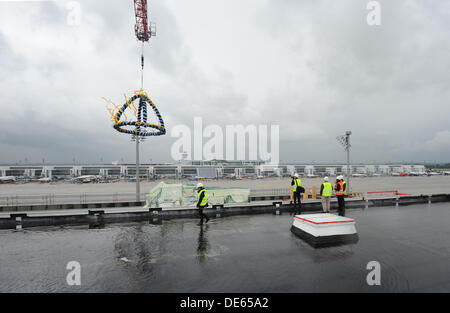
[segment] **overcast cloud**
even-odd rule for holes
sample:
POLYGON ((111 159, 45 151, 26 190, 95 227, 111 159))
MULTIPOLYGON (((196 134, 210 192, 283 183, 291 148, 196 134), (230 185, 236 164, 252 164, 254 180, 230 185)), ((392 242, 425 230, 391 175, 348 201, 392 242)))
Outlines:
MULTIPOLYGON (((146 66, 144 77, 144 87, 158 107, 165 121, 168 132, 166 136, 148 138, 142 146, 141 162, 158 161, 171 162, 170 146, 177 139, 170 136, 171 128, 179 124, 193 125, 193 116, 202 116, 204 125, 257 124, 280 124, 280 162, 345 162, 345 153, 334 137, 352 129, 352 162, 420 162, 450 161, 450 73, 450 2, 425 0, 381 0, 381 26, 367 26, 367 1, 359 0, 149 0, 150 19, 157 23, 157 35, 145 47, 146 66)), ((67 1, 42 2, 0 2, 0 163, 24 161, 39 162, 91 162, 121 160, 133 162, 135 149, 128 136, 114 131, 102 96, 122 105, 125 96, 140 88, 140 46, 134 36, 134 9, 132 0, 81 0, 81 24, 73 27, 67 25, 67 1)))

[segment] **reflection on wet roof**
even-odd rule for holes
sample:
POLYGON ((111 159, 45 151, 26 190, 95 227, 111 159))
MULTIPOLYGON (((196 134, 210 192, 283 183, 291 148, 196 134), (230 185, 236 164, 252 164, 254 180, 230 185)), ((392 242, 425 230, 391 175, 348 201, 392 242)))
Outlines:
POLYGON ((448 227, 450 220, 450 205, 446 203, 437 204, 348 210, 346 215, 355 219, 360 239, 357 244, 315 249, 291 233, 292 215, 258 215, 230 217, 214 220, 202 228, 196 225, 197 220, 191 219, 164 221, 161 226, 144 223, 133 223, 108 225, 103 229, 87 229, 87 227, 41 228, 21 232, 0 231, 2 238, 0 260, 0 291, 64 291, 119 292, 126 291, 157 292, 394 292, 417 291, 450 291, 450 245, 448 227), (65 266, 71 259, 80 262, 82 269, 82 287, 67 287, 65 266), (369 286, 365 280, 369 272, 366 268, 369 261, 378 261, 381 266, 381 286, 369 286))

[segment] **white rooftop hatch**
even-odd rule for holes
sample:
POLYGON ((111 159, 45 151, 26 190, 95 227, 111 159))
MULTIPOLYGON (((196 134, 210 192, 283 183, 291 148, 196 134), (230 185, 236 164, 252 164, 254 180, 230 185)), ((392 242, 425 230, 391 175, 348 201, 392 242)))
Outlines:
POLYGON ((295 215, 291 231, 314 247, 322 247, 350 243, 355 243, 359 240, 355 225, 355 220, 351 218, 336 215, 328 213, 295 215))

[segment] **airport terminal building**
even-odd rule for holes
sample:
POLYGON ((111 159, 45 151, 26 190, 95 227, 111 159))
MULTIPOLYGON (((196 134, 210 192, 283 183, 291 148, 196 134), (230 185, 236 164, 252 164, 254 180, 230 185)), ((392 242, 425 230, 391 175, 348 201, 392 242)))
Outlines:
MULTIPOLYGON (((347 173, 346 165, 332 165, 322 164, 318 165, 298 164, 291 164, 269 165, 259 161, 235 161, 214 160, 210 161, 193 161, 189 163, 179 164, 140 164, 140 178, 156 179, 161 178, 191 178, 195 177, 210 178, 234 178, 257 177, 277 177, 290 176, 297 173, 303 176, 331 176, 347 173)), ((94 175, 106 178, 130 178, 136 176, 135 164, 121 164, 117 165, 105 164, 94 164, 90 165, 6 165, 0 166, 0 176, 11 176, 29 178, 68 178, 89 175, 94 175)), ((351 166, 351 173, 370 176, 377 175, 389 175, 397 173, 425 172, 425 165, 371 165, 357 164, 351 166)))

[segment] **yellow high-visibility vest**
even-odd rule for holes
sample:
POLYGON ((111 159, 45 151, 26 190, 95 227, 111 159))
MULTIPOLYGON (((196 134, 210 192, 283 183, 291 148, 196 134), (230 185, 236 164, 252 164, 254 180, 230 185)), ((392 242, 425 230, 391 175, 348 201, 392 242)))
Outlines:
POLYGON ((207 190, 203 189, 198 192, 198 200, 199 200, 202 193, 204 193, 204 196, 200 204, 200 206, 205 206, 207 203, 208 197, 206 193, 206 191, 207 190))
POLYGON ((300 187, 301 185, 301 180, 297 178, 298 179, 294 179, 293 191, 295 192, 297 191, 297 187, 300 187))
POLYGON ((324 187, 322 192, 322 196, 326 197, 330 197, 332 196, 332 192, 333 188, 331 183, 327 182, 324 182, 323 185, 324 187))

